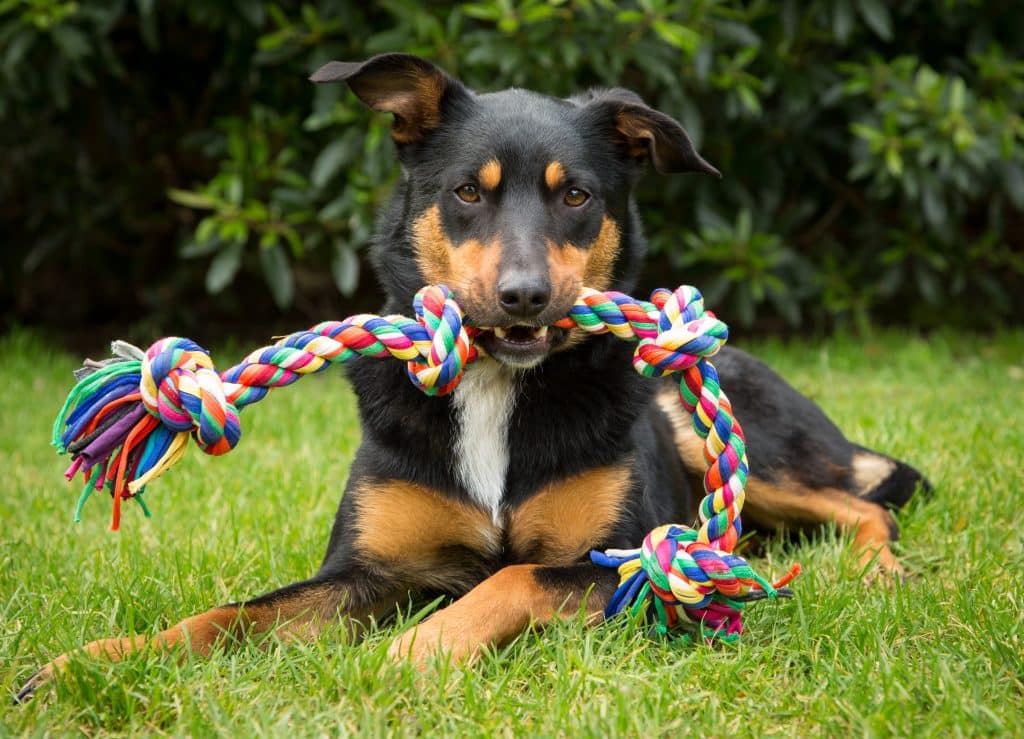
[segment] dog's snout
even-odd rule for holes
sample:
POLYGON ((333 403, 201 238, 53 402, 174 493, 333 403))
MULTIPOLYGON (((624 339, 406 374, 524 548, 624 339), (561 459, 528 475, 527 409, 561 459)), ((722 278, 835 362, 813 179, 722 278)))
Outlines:
POLYGON ((549 305, 551 297, 551 289, 549 281, 540 275, 522 274, 516 274, 503 279, 498 286, 498 295, 501 306, 507 313, 515 317, 528 318, 537 316, 549 305))

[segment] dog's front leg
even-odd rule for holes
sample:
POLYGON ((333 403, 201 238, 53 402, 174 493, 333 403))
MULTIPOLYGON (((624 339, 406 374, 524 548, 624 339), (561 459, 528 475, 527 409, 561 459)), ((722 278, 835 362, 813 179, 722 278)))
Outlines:
POLYGON ((543 626, 556 618, 573 616, 584 605, 589 623, 602 621, 604 609, 618 584, 618 572, 589 563, 580 564, 556 567, 528 564, 507 566, 479 584, 463 597, 403 634, 390 648, 391 657, 408 658, 422 668, 431 654, 447 655, 454 661, 473 661, 486 646, 506 643, 532 625, 543 626))
POLYGON ((101 657, 117 662, 143 650, 153 653, 181 650, 205 656, 218 646, 228 642, 272 633, 281 638, 313 639, 330 620, 343 619, 354 636, 362 629, 361 620, 390 608, 399 600, 393 593, 384 594, 379 584, 375 584, 360 572, 340 576, 322 575, 290 585, 249 601, 217 607, 187 618, 155 635, 106 638, 91 642, 73 651, 60 655, 33 674, 15 697, 15 703, 30 699, 39 686, 59 675, 71 659, 80 656, 101 657))

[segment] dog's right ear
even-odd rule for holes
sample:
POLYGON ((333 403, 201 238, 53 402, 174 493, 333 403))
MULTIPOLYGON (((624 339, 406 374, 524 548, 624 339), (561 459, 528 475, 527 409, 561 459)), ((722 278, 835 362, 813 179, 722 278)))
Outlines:
POLYGON ((460 99, 468 99, 470 93, 463 85, 430 62, 415 56, 399 53, 389 53, 376 56, 364 62, 329 62, 316 71, 309 80, 320 83, 344 81, 363 102, 375 111, 391 113, 395 116, 391 135, 397 144, 404 144, 419 140, 428 132, 438 127, 444 107, 460 99))

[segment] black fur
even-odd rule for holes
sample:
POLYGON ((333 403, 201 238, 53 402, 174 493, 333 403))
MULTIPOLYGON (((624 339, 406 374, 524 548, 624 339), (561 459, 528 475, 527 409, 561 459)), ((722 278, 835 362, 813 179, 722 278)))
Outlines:
MULTIPOLYGON (((603 216, 611 216, 621 228, 621 244, 610 287, 632 292, 646 249, 631 190, 645 163, 615 124, 617 114, 635 115, 654 128, 647 156, 662 170, 718 172, 695 152, 681 127, 625 90, 599 90, 565 101, 518 89, 476 96, 438 70, 445 83, 439 124, 410 142, 397 142, 405 174, 380 218, 371 255, 386 296, 384 312, 404 312, 425 280, 418 267, 409 225, 430 207, 439 205, 445 234, 456 244, 471 238, 504 237, 503 248, 522 258, 543 259, 543 242, 586 244, 595 237, 603 216), (559 209, 539 181, 538 162, 559 160, 591 197, 584 212, 559 209), (498 192, 485 203, 467 206, 451 195, 461 183, 472 180, 483 161, 496 156, 506 169, 498 192)), ((651 404, 655 384, 636 375, 630 364, 631 345, 607 335, 549 355, 538 368, 523 371, 509 432, 511 456, 503 505, 513 510, 542 487, 585 470, 631 462, 634 489, 613 533, 596 546, 636 546, 648 529, 671 520, 693 521, 697 499, 672 444, 668 419, 651 404)), ((753 473, 772 483, 785 475, 812 489, 847 489, 853 446, 819 408, 759 361, 736 349, 725 349, 714 361, 746 432, 753 473)), ((363 479, 413 481, 468 503, 470 498, 457 479, 450 455, 458 432, 450 398, 427 398, 409 384, 404 369, 391 362, 360 362, 348 366, 358 398, 364 438, 352 468, 349 492, 363 479)), ((344 496, 320 575, 349 572, 367 564, 353 545, 356 509, 350 495, 344 496)), ((455 595, 503 566, 523 561, 521 552, 506 550, 499 558, 456 550, 470 576, 451 584, 455 595)), ((902 505, 923 478, 901 462, 894 474, 866 498, 874 502, 902 505)), ((510 321, 492 304, 469 315, 486 326, 510 321)), ((541 318, 548 323, 565 314, 568 306, 555 304, 541 318)), ((402 572, 380 574, 401 584, 402 572)), ((363 100, 374 94, 353 86, 363 100)), ((389 69, 401 64, 390 54, 389 69)))
MULTIPOLYGON (((596 90, 565 101, 520 89, 477 95, 427 61, 392 53, 361 63, 331 63, 312 77, 319 82, 344 81, 373 109, 395 115, 393 132, 404 173, 378 223, 371 259, 385 295, 383 313, 408 313, 414 293, 426 282, 424 255, 447 253, 462 260, 475 242, 500 251, 492 276, 452 287, 471 321, 491 331, 487 352, 501 359, 497 328, 513 330, 519 320, 499 298, 501 284, 526 273, 552 280, 551 290, 523 330, 532 331, 565 316, 584 277, 607 281, 598 288, 633 292, 646 247, 631 189, 649 161, 661 172, 718 172, 696 152, 682 127, 626 90, 596 90), (488 190, 476 180, 483 164, 492 158, 501 162, 501 180, 488 190), (556 289, 552 260, 574 255, 562 291, 556 289), (435 211, 431 244, 417 243, 415 225, 435 211), (602 248, 609 264, 588 274, 582 266, 602 248), (552 184, 544 167, 556 161, 566 175, 552 184), (463 199, 467 182, 480 197, 463 199)), ((585 550, 569 558, 540 560, 536 545, 517 544, 505 529, 500 545, 474 548, 460 541, 446 541, 413 520, 412 546, 428 541, 437 571, 430 578, 415 574, 408 561, 372 553, 358 541, 374 543, 397 535, 386 523, 369 532, 358 501, 367 484, 386 498, 388 485, 413 484, 471 510, 475 504, 459 480, 453 456, 459 418, 449 397, 429 398, 412 387, 401 363, 365 361, 348 365, 358 400, 363 433, 320 569, 315 576, 241 605, 253 608, 288 604, 299 615, 305 599, 321 610, 326 602, 357 618, 408 602, 409 592, 462 594, 509 564, 539 564, 531 576, 536 585, 574 604, 589 592, 590 605, 603 605, 614 590, 616 574, 588 563, 585 550)), ((610 336, 587 337, 573 344, 567 331, 552 330, 528 350, 534 367, 520 370, 508 433, 509 463, 501 506, 506 519, 543 489, 596 469, 626 470, 627 490, 607 513, 608 533, 584 542, 595 548, 638 546, 645 532, 662 523, 694 521, 701 468, 677 454, 674 423, 653 401, 664 384, 638 377, 630 363, 632 345, 610 336)), ((856 496, 877 508, 902 506, 924 481, 917 471, 896 460, 892 473, 870 490, 855 490, 851 469, 859 454, 877 454, 851 443, 818 408, 759 361, 736 349, 725 349, 714 360, 746 435, 753 480, 765 486, 787 484, 803 496, 856 496)), ((40 679, 32 678, 19 698, 28 697, 40 679)))

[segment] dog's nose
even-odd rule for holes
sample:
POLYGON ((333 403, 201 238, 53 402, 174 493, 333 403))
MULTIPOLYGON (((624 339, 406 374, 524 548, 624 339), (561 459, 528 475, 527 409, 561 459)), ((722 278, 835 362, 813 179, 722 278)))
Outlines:
POLYGON ((499 301, 503 309, 511 315, 524 318, 537 316, 548 306, 551 296, 550 284, 546 280, 532 276, 524 276, 502 281, 499 285, 499 301))

